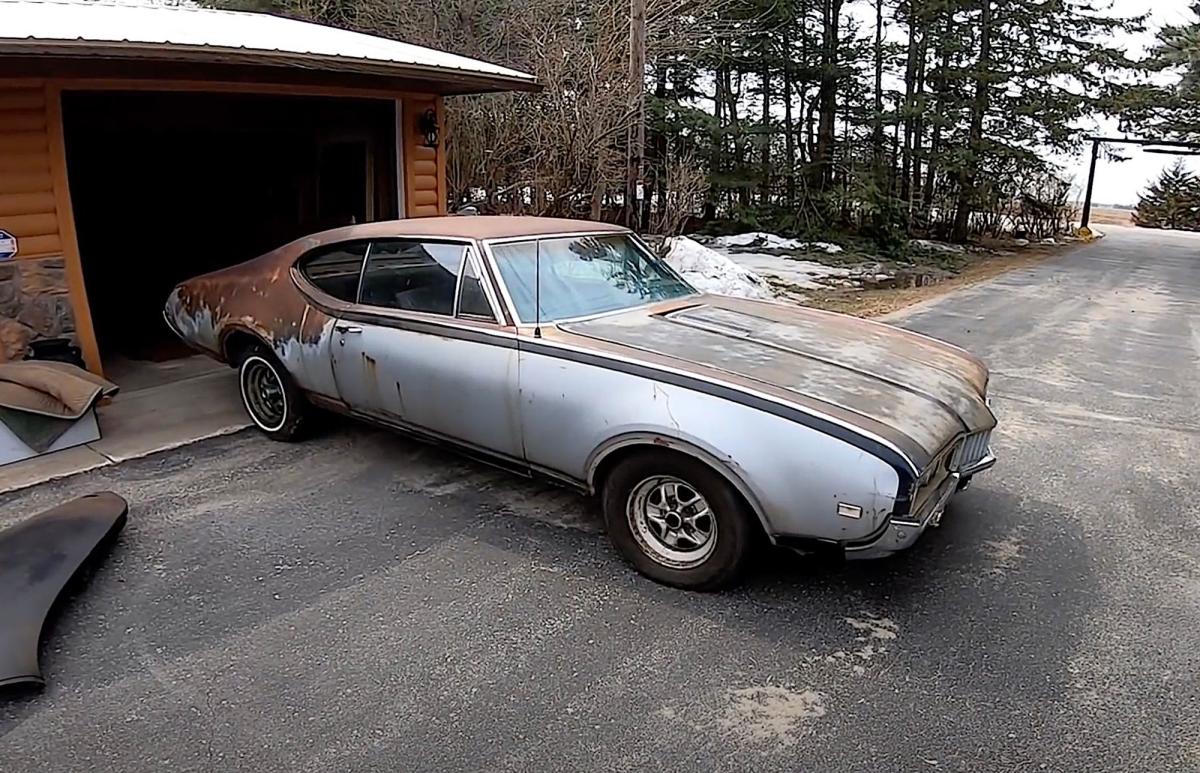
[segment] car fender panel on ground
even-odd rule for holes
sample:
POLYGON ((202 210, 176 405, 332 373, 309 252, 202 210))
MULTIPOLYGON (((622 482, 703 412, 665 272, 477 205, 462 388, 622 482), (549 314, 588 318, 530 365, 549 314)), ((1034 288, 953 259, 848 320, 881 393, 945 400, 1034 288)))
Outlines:
POLYGON ((105 492, 81 497, 22 521, 0 533, 0 687, 37 687, 44 684, 38 661, 38 645, 45 622, 63 591, 81 571, 124 527, 128 509, 126 501, 114 493, 105 492))

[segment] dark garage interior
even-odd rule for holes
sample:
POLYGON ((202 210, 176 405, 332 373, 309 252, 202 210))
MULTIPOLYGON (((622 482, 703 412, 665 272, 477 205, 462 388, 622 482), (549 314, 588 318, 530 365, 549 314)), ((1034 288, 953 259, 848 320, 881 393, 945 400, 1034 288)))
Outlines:
POLYGON ((62 95, 68 173, 84 278, 101 355, 106 360, 166 360, 188 353, 162 322, 161 309, 171 288, 184 279, 249 259, 308 233, 351 223, 398 217, 395 102, 383 100, 243 94, 80 91, 62 95))

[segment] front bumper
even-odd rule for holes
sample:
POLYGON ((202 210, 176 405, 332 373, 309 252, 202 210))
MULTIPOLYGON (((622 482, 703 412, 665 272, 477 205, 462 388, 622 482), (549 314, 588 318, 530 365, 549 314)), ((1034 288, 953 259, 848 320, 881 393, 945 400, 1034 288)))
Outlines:
POLYGON ((965 488, 973 476, 994 466, 998 459, 989 447, 986 454, 971 464, 949 473, 939 484, 935 493, 923 502, 919 514, 893 517, 872 534, 856 542, 839 542, 831 540, 789 538, 779 538, 780 543, 807 553, 835 551, 849 560, 871 559, 883 557, 910 548, 927 529, 939 525, 949 502, 955 493, 965 488))
POLYGON ((991 468, 998 461, 989 448, 987 454, 972 464, 947 475, 935 495, 929 498, 918 515, 892 518, 889 525, 876 540, 863 544, 845 546, 846 559, 867 559, 880 557, 910 548, 928 528, 938 526, 949 502, 955 493, 965 487, 973 475, 991 468))
POLYGON ((996 464, 997 459, 990 449, 985 456, 969 466, 965 466, 958 471, 958 474, 964 483, 975 474, 979 473, 991 468, 996 464))

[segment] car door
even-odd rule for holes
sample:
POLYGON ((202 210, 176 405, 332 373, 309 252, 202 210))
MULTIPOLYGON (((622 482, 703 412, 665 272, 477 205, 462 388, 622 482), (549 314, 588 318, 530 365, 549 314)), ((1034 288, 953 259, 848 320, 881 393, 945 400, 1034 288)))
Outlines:
POLYGON ((516 331, 501 324, 492 290, 481 281, 477 254, 469 242, 396 238, 370 242, 353 311, 342 314, 335 323, 332 353, 334 374, 341 399, 355 411, 514 459, 523 459, 518 413, 516 331))

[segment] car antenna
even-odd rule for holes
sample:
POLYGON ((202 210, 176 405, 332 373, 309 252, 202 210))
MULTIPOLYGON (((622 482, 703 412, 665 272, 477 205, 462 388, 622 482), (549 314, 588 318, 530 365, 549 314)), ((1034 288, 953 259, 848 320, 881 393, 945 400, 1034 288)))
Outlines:
POLYGON ((535 239, 535 325, 533 333, 534 338, 541 338, 540 319, 540 239, 535 239))

